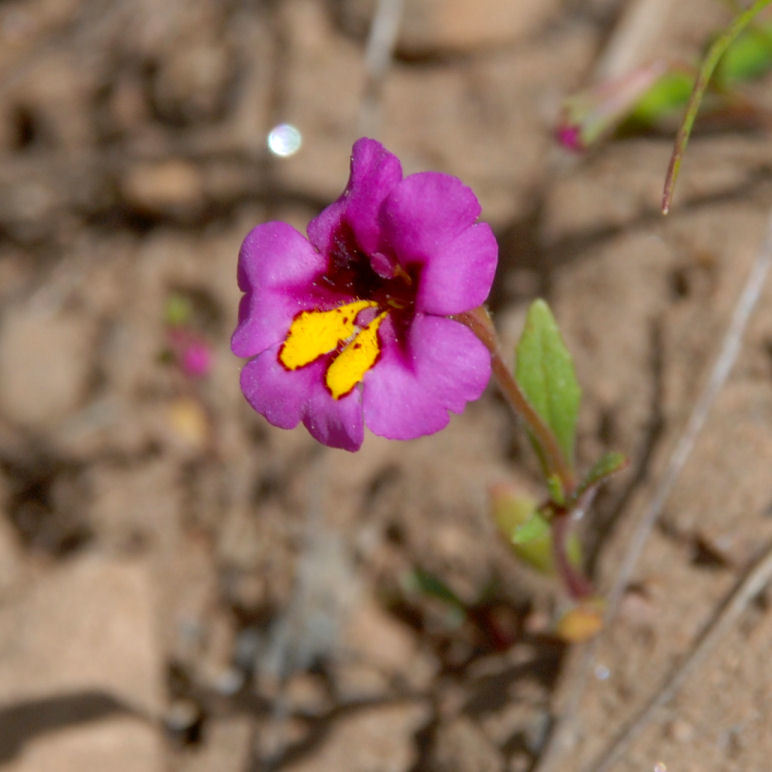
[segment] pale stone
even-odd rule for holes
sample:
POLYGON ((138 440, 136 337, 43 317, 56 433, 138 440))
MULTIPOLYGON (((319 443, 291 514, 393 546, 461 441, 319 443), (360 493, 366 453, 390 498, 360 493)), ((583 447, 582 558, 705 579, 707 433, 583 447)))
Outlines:
POLYGON ((0 709, 17 723, 0 744, 15 771, 103 769, 150 772, 161 769, 161 739, 149 722, 159 714, 162 700, 162 663, 154 629, 154 591, 148 566, 134 561, 108 561, 99 557, 84 557, 53 569, 0 607, 0 709))
POLYGON ((198 212, 203 203, 203 178, 194 165, 180 159, 170 159, 159 162, 139 164, 129 169, 122 181, 122 192, 128 204, 139 211, 153 215, 163 215, 171 212, 177 215, 190 214, 198 212))
POLYGON ((76 407, 85 393, 90 371, 90 352, 93 345, 93 330, 91 324, 82 317, 63 313, 54 313, 24 306, 11 309, 3 318, 0 333, 0 408, 11 420, 37 427, 44 427, 59 420, 76 407))

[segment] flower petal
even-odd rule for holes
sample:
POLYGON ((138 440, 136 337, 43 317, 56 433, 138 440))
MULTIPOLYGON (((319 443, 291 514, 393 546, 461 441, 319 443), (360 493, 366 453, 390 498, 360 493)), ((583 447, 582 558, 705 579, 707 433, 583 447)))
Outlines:
POLYGON ((231 350, 238 356, 254 356, 284 338, 292 320, 299 311, 319 302, 319 290, 312 284, 326 266, 326 261, 297 230, 282 222, 270 222, 253 228, 243 242, 239 255, 238 272, 239 287, 246 293, 240 303, 238 325, 231 339, 231 350))
POLYGON ((275 426, 286 429, 294 428, 304 416, 307 400, 316 383, 322 383, 325 365, 322 361, 295 371, 290 371, 283 367, 278 360, 278 351, 281 344, 275 344, 245 365, 241 372, 240 381, 241 388, 247 400, 253 408, 275 426))
POLYGON ((362 137, 353 146, 348 184, 342 196, 310 222, 307 229, 310 240, 319 251, 325 254, 329 252, 335 236, 343 221, 353 230, 358 246, 366 253, 376 252, 379 246, 381 230, 378 218, 381 205, 389 194, 402 179, 402 169, 398 158, 385 149, 378 141, 362 137))
POLYGON ((433 172, 422 172, 406 178, 394 188, 384 203, 381 212, 381 219, 385 237, 403 266, 418 262, 422 263, 440 254, 442 249, 475 223, 481 211, 479 203, 473 192, 458 179, 449 175, 433 172))
POLYGON ((362 397, 360 389, 355 389, 347 396, 336 400, 323 388, 315 389, 306 406, 306 415, 303 421, 310 434, 318 441, 328 446, 356 452, 361 446, 364 438, 364 424, 361 401, 362 397))
POLYGON ((364 431, 360 392, 356 390, 340 400, 334 400, 324 387, 324 373, 328 363, 324 359, 292 372, 284 368, 278 360, 279 343, 271 347, 246 364, 241 373, 241 388, 250 405, 273 425, 285 429, 294 428, 301 420, 315 439, 329 446, 354 451, 362 445, 364 431))
POLYGON ((490 355, 484 346, 467 327, 455 321, 430 315, 417 314, 411 326, 405 350, 384 330, 391 321, 387 319, 382 326, 384 342, 381 359, 365 377, 363 383, 364 421, 373 433, 392 439, 410 439, 439 431, 449 422, 448 410, 460 414, 468 402, 480 397, 490 377, 490 355))
POLYGON ((416 310, 439 315, 449 315, 470 310, 482 304, 490 292, 496 268, 498 255, 498 245, 491 229, 486 223, 479 223, 468 228, 425 261, 421 270, 416 300, 416 310))

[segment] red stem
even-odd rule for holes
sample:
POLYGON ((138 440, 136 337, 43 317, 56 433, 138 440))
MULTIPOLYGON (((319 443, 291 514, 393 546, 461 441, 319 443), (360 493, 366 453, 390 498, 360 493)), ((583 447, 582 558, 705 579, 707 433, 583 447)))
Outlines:
POLYGON ((557 572, 561 578, 571 599, 575 601, 580 601, 593 595, 593 587, 583 573, 572 564, 568 557, 567 548, 567 542, 570 531, 570 513, 558 513, 552 521, 553 553, 557 572))
POLYGON ((573 470, 566 459, 553 432, 530 404, 503 358, 497 334, 490 315, 483 305, 471 311, 457 315, 456 319, 470 328, 490 352, 493 374, 501 391, 514 413, 524 421, 546 456, 549 468, 559 476, 564 491, 567 496, 572 492, 575 485, 573 470))

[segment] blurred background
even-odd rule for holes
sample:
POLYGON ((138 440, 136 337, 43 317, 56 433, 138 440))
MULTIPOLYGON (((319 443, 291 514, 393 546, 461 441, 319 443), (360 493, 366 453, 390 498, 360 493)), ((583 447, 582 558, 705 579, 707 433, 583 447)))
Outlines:
MULTIPOLYGON (((259 221, 284 219, 300 229, 346 185, 350 145, 363 133, 377 138, 401 158, 406 173, 429 169, 455 174, 474 189, 500 241, 501 258, 491 306, 509 352, 518 337, 529 300, 548 298, 575 359, 584 394, 578 458, 585 466, 610 447, 627 453, 632 465, 598 497, 583 534, 588 567, 603 592, 613 580, 633 515, 650 499, 653 483, 686 418, 762 236, 772 196, 772 150, 764 126, 717 124, 698 132, 688 152, 673 213, 665 221, 657 210, 675 126, 607 141, 581 155, 569 155, 554 139, 564 97, 659 56, 695 63, 709 38, 731 18, 731 4, 714 0, 390 0, 3 0, 0 4, 0 768, 12 770, 461 770, 531 770, 539 763, 561 705, 574 654, 550 632, 564 602, 554 583, 517 564, 489 516, 489 488, 500 483, 540 496, 527 442, 492 388, 439 435, 403 444, 370 437, 357 455, 317 447, 303 430, 277 431, 247 407, 237 385, 240 363, 228 352, 239 296, 234 275, 240 240, 259 221)), ((689 647, 772 531, 769 461, 772 456, 772 292, 768 286, 734 372, 623 596, 619 619, 600 644, 565 770, 583 769, 689 647)), ((617 769, 760 770, 768 767, 772 616, 763 596, 628 750, 617 769)), ((761 115, 769 106, 769 78, 747 91, 761 115)))

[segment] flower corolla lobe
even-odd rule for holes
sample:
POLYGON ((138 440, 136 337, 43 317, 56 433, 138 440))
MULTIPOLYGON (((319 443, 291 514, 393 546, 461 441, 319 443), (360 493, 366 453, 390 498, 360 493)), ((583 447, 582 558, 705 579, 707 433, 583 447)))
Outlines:
POLYGON ((410 439, 440 430, 447 424, 450 412, 460 413, 467 402, 479 398, 490 377, 490 357, 485 347, 466 326, 448 317, 468 311, 486 301, 497 263, 497 244, 488 224, 477 222, 481 209, 473 192, 453 176, 427 171, 403 178, 400 161, 374 140, 362 138, 353 145, 350 179, 343 194, 308 224, 308 239, 283 222, 268 222, 250 230, 241 247, 238 270, 239 286, 244 293, 231 346, 236 355, 251 358, 241 372, 241 388, 252 407, 279 428, 292 428, 302 421, 315 438, 326 445, 354 451, 362 445, 365 425, 376 434, 393 439, 410 439))

